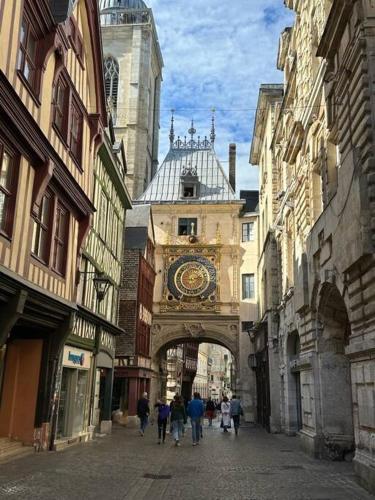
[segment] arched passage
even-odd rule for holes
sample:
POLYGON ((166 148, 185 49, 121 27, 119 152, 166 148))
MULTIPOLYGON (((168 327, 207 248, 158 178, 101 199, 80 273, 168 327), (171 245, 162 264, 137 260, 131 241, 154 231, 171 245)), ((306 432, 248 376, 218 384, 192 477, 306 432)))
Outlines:
POLYGON ((197 339, 193 341, 188 338, 175 342, 170 342, 161 348, 157 357, 161 366, 167 361, 167 378, 160 381, 160 396, 166 396, 169 403, 175 395, 182 395, 185 401, 190 400, 194 391, 199 392, 203 399, 210 397, 214 400, 220 400, 225 395, 229 396, 236 391, 237 374, 235 358, 231 352, 223 345, 209 339, 197 339))
POLYGON ((318 316, 320 323, 320 328, 318 340, 318 364, 320 380, 320 400, 322 447, 322 455, 338 460, 343 459, 346 453, 354 449, 354 439, 350 363, 349 359, 345 354, 345 347, 348 343, 350 334, 350 325, 345 303, 336 286, 332 284, 324 284, 321 290, 318 311, 318 316))

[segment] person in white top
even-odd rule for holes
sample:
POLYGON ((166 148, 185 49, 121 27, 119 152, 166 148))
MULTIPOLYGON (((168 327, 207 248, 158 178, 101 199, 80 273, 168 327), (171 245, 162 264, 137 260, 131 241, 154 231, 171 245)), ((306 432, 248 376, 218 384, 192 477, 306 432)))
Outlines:
POLYGON ((222 424, 222 426, 224 430, 224 432, 228 432, 228 428, 232 427, 231 426, 230 405, 230 404, 227 397, 225 396, 221 404, 222 424))

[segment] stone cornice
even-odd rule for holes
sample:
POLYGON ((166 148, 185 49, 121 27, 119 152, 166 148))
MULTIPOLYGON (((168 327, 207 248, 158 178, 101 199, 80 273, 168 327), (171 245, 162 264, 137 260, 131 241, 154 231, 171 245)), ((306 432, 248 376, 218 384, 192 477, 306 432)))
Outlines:
POLYGON ((335 0, 332 6, 317 52, 317 56, 329 59, 333 57, 337 50, 351 11, 352 11, 355 0, 335 0))

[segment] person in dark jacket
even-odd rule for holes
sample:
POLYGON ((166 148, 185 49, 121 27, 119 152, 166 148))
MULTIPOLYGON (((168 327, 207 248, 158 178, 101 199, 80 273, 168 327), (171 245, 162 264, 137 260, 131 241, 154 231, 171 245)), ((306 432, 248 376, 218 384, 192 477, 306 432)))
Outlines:
POLYGON ((186 415, 185 407, 183 401, 179 396, 174 401, 173 405, 171 409, 171 421, 173 436, 176 446, 180 446, 180 439, 182 434, 184 423, 185 425, 187 420, 186 415))
POLYGON ((138 400, 137 407, 137 415, 140 420, 140 435, 143 436, 148 423, 148 419, 150 412, 148 396, 149 395, 145 392, 142 396, 143 397, 138 400))
POLYGON ((161 439, 163 444, 165 443, 166 433, 166 428, 170 412, 170 408, 166 403, 166 402, 165 398, 161 398, 155 405, 155 408, 159 409, 158 410, 158 444, 161 444, 161 439))
POLYGON ((215 415, 216 406, 214 401, 210 398, 208 398, 206 405, 206 415, 208 419, 209 423, 209 426, 212 426, 212 422, 215 415))

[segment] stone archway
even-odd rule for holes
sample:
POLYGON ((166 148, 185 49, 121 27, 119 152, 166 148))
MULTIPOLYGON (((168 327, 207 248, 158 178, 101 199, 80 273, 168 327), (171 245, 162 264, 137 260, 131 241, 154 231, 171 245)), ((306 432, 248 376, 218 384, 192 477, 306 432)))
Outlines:
POLYGON ((192 320, 191 317, 185 318, 180 318, 177 322, 175 316, 169 317, 163 315, 159 317, 155 315, 153 319, 152 334, 152 356, 157 355, 161 348, 166 345, 194 341, 199 339, 200 342, 210 342, 217 343, 227 348, 232 353, 236 360, 238 359, 238 345, 239 323, 238 318, 222 319, 211 319, 197 316, 196 320, 192 320))
POLYGON ((318 364, 320 399, 320 416, 321 450, 322 455, 335 460, 344 459, 346 452, 352 452, 354 448, 354 437, 350 362, 345 353, 345 347, 348 343, 351 331, 347 310, 344 300, 336 286, 330 283, 325 283, 321 288, 318 307, 318 319, 319 323, 318 338, 318 364))
POLYGON ((239 317, 215 318, 201 315, 197 315, 193 321, 191 315, 181 316, 176 320, 176 316, 162 315, 154 315, 153 319, 151 347, 153 371, 158 376, 155 376, 151 393, 158 395, 166 380, 166 371, 164 354, 169 347, 179 344, 190 343, 194 342, 201 343, 211 343, 220 345, 226 348, 232 355, 235 368, 234 379, 238 381, 239 365, 239 317))

